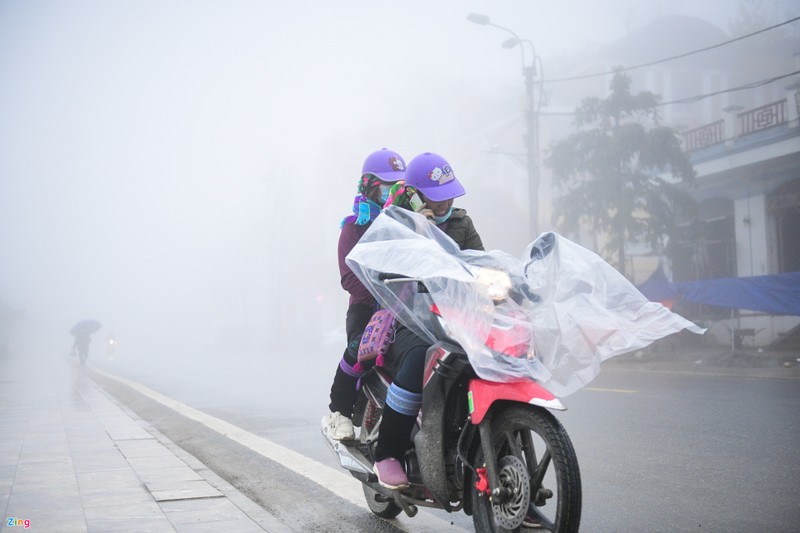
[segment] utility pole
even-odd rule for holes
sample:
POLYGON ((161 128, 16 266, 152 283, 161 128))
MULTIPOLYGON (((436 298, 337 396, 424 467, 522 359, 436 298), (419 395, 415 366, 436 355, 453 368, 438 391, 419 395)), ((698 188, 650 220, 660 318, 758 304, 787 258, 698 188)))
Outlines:
POLYGON ((525 111, 526 123, 526 132, 523 136, 523 141, 526 148, 529 186, 529 226, 534 240, 538 235, 538 217, 539 197, 538 193, 539 183, 538 160, 539 147, 538 130, 538 114, 535 102, 535 56, 534 61, 530 66, 524 66, 523 71, 525 79, 526 97, 526 107, 525 111))
POLYGON ((527 39, 522 39, 511 29, 492 23, 488 16, 475 13, 471 13, 466 16, 469 21, 479 25, 488 25, 502 30, 514 36, 501 44, 502 48, 509 49, 519 45, 520 49, 522 71, 525 82, 525 108, 524 113, 526 125, 526 130, 522 137, 527 159, 526 164, 528 177, 529 199, 529 225, 531 241, 538 236, 539 196, 539 179, 538 156, 539 152, 538 123, 539 118, 537 105, 535 99, 535 85, 537 56, 532 42, 527 39), (527 65, 524 47, 526 42, 531 48, 531 62, 527 65))

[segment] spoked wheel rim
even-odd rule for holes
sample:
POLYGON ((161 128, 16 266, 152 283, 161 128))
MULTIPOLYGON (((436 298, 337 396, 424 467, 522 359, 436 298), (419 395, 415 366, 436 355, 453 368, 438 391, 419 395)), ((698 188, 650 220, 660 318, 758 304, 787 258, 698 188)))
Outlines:
MULTIPOLYGON (((491 429, 494 452, 497 459, 498 474, 504 487, 513 489, 503 501, 497 501, 473 487, 473 517, 477 531, 495 532, 504 531, 518 531, 526 516, 536 522, 541 530, 561 533, 578 531, 581 507, 581 489, 580 474, 574 450, 568 436, 558 421, 547 411, 515 406, 500 413, 494 418, 491 429)), ((484 464, 483 455, 479 451, 477 464, 484 464)))

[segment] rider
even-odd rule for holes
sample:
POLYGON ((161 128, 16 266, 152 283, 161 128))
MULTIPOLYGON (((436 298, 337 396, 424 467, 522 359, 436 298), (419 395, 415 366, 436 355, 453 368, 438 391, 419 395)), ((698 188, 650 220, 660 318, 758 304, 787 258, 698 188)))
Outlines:
MULTIPOLYGON (((426 353, 430 343, 420 338, 400 324, 395 335, 395 341, 388 350, 387 357, 402 361, 387 395, 376 449, 374 470, 381 485, 391 489, 401 488, 408 485, 408 479, 402 465, 402 460, 407 449, 411 447, 410 437, 422 400, 422 380, 426 353)), ((424 215, 456 242, 461 249, 484 250, 481 239, 465 209, 453 208, 453 199, 466 194, 450 165, 442 156, 427 151, 411 160, 406 171, 405 198, 417 191, 425 205, 419 212, 424 215)), ((400 200, 399 205, 404 206, 400 200)))
POLYGON ((355 436, 351 418, 354 404, 357 396, 356 383, 363 371, 357 363, 358 346, 364 330, 377 306, 375 299, 345 263, 345 258, 381 211, 392 185, 404 178, 406 167, 404 159, 396 152, 383 148, 370 154, 363 163, 362 172, 353 206, 353 214, 343 219, 338 246, 338 259, 342 286, 350 295, 346 319, 347 345, 336 370, 330 393, 329 413, 322 418, 322 426, 334 440, 352 440, 355 436))

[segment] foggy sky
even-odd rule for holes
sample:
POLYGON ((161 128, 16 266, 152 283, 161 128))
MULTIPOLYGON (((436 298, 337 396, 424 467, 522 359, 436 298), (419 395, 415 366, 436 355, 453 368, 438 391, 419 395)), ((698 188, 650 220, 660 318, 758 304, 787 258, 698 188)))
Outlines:
POLYGON ((548 72, 557 72, 559 58, 572 57, 598 43, 609 43, 660 14, 700 15, 724 29, 738 6, 736 0, 652 2, 533 1, 353 2, 0 0, 0 303, 26 313, 18 336, 41 350, 66 351, 70 326, 81 318, 95 318, 106 324, 99 337, 114 332, 130 350, 267 349, 271 343, 291 344, 297 334, 318 343, 317 333, 343 326, 347 298, 338 284, 336 249, 340 219, 349 213, 363 159, 369 152, 385 146, 401 152, 407 161, 422 151, 435 151, 447 157, 468 192, 457 204, 468 208, 487 246, 519 254, 526 243, 525 170, 518 160, 485 153, 488 145, 519 152, 522 87, 519 51, 500 48, 508 34, 466 21, 467 12, 478 12, 532 40, 548 72))

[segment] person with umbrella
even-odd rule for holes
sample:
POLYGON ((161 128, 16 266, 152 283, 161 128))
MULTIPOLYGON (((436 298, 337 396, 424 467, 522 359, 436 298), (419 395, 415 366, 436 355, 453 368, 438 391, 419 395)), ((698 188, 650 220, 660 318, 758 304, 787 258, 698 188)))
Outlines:
POLYGON ((75 338, 73 345, 73 351, 77 351, 79 359, 81 365, 84 365, 89 353, 89 348, 91 341, 91 335, 100 329, 101 325, 97 320, 82 320, 74 325, 70 332, 75 338))

